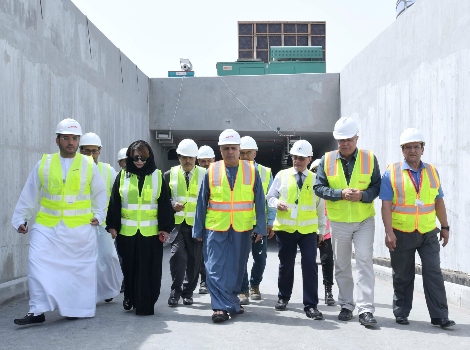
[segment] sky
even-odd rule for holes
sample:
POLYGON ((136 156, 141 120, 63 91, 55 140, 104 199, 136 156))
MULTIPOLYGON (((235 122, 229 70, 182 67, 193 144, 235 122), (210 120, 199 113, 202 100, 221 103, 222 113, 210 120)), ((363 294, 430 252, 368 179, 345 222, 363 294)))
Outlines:
POLYGON ((150 78, 166 77, 169 70, 180 70, 179 58, 189 58, 197 77, 217 76, 216 63, 236 61, 238 48, 238 21, 326 21, 326 64, 328 73, 339 73, 354 57, 395 20, 395 10, 396 0, 296 0, 283 1, 249 0, 222 1, 204 0, 192 1, 186 0, 71 0, 101 32, 150 78))

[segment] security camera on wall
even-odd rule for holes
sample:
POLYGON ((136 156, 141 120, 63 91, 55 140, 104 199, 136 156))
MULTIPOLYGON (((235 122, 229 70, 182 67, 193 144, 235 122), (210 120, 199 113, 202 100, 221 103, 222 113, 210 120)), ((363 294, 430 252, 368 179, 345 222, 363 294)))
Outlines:
POLYGON ((181 70, 184 71, 192 71, 192 64, 189 59, 181 58, 180 57, 180 62, 181 70))

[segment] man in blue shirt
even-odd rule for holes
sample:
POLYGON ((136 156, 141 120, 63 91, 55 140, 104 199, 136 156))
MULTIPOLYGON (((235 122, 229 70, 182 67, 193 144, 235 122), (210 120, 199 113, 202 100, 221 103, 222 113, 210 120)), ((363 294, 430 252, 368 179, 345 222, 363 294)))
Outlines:
MULTIPOLYGON (((193 238, 203 241, 203 253, 206 269, 207 287, 210 293, 213 312, 212 318, 213 322, 225 322, 231 316, 243 313, 244 309, 240 305, 238 295, 241 290, 241 286, 251 246, 251 235, 253 231, 257 234, 256 241, 266 236, 266 225, 265 198, 260 177, 258 172, 255 168, 255 177, 253 185, 254 200, 257 222, 255 228, 242 232, 235 231, 232 221, 227 231, 217 231, 206 228, 206 217, 209 206, 209 201, 212 197, 211 189, 213 185, 209 183, 210 170, 205 176, 199 193, 193 230, 193 238)), ((221 178, 226 176, 232 196, 236 180, 240 181, 244 177, 239 165, 240 137, 238 133, 230 128, 221 133, 219 140, 220 149, 223 160, 212 164, 210 169, 225 168, 225 174, 221 174, 221 178)), ((243 166, 248 168, 252 166, 244 162, 243 166)), ((221 185, 222 192, 229 189, 221 185)), ((230 209, 230 213, 234 213, 234 209, 230 209)))
POLYGON ((404 130, 400 138, 400 143, 404 158, 403 162, 389 165, 382 178, 379 198, 382 200, 382 217, 386 234, 385 243, 390 251, 394 290, 393 303, 393 311, 396 318, 396 323, 403 325, 409 324, 408 317, 412 307, 415 272, 415 252, 421 256, 423 283, 426 301, 432 324, 445 328, 455 325, 454 321, 448 319, 448 309, 443 276, 441 271, 439 253, 440 249, 437 236, 439 232, 443 247, 447 245, 449 237, 449 228, 440 180, 436 169, 431 164, 423 163, 421 157, 424 151, 424 136, 419 130, 412 128, 404 130), (436 216, 442 226, 440 230, 435 226, 436 216))

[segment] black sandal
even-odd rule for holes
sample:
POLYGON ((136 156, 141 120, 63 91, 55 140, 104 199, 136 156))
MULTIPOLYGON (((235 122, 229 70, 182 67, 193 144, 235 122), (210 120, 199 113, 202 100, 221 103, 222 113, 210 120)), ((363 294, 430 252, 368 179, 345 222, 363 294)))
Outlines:
POLYGON ((123 302, 123 306, 124 310, 126 310, 127 311, 132 309, 132 305, 129 299, 124 299, 123 302))
POLYGON ((229 316, 226 310, 214 310, 214 312, 212 316, 212 320, 214 323, 218 323, 223 322, 229 319, 229 316), (215 313, 219 311, 222 311, 222 313, 215 313))

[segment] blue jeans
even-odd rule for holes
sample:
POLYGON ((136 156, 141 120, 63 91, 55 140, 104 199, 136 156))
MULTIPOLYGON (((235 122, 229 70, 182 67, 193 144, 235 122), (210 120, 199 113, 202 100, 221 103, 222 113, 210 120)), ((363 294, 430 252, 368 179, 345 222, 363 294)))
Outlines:
MULTIPOLYGON (((261 238, 262 239, 255 243, 255 237, 252 237, 252 249, 253 265, 251 271, 250 286, 259 286, 262 280, 266 264, 267 252, 267 236, 261 238)), ((249 289, 247 268, 246 266, 245 270, 241 291, 246 293, 249 289)))

